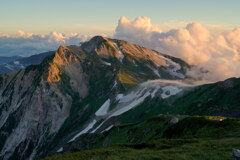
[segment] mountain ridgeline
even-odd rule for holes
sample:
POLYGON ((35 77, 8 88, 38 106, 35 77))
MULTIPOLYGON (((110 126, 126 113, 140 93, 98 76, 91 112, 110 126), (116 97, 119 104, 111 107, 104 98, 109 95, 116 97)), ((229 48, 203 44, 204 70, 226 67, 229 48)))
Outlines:
MULTIPOLYGON (((31 65, 24 69, 14 72, 0 75, 0 159, 4 160, 17 159, 22 160, 40 158, 59 152, 65 152, 66 147, 82 138, 86 134, 100 134, 111 129, 115 126, 143 121, 160 114, 208 115, 239 116, 240 111, 239 106, 240 80, 236 78, 217 83, 201 85, 194 85, 191 80, 187 75, 187 71, 191 66, 180 59, 159 53, 155 51, 124 41, 97 36, 79 46, 60 46, 56 52, 47 54, 41 63, 37 65, 31 65)), ((87 149, 82 147, 78 149, 87 149)))
POLYGON ((0 56, 0 65, 3 64, 5 64, 18 59, 23 58, 19 56, 14 56, 10 57, 0 56))

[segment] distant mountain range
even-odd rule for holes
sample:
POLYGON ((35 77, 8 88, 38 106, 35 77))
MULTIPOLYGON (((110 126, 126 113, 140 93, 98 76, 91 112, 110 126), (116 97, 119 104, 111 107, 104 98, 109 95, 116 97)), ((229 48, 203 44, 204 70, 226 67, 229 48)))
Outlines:
POLYGON ((4 56, 0 56, 0 64, 5 64, 18 59, 22 58, 23 57, 17 56, 6 57, 4 56))
POLYGON ((53 52, 46 52, 44 53, 43 53, 35 55, 28 57, 20 57, 16 56, 10 57, 0 57, 0 62, 3 62, 1 63, 0 64, 0 74, 2 74, 10 72, 14 72, 19 70, 25 68, 30 65, 35 65, 41 63, 44 58, 49 55, 55 53, 53 52))
MULTIPOLYGON (((76 149, 90 149, 95 146, 92 141, 80 141, 88 134, 105 136, 103 133, 109 131, 117 126, 135 123, 142 121, 146 121, 150 118, 159 114, 202 115, 212 115, 238 117, 240 112, 239 104, 240 86, 240 79, 234 78, 221 82, 210 84, 200 84, 187 75, 187 70, 192 67, 180 59, 156 52, 129 42, 97 36, 79 46, 60 46, 57 51, 45 53, 14 61, 3 65, 9 69, 6 73, 0 76, 0 156, 3 160, 14 159, 30 159, 41 158, 59 152, 72 151, 73 146, 77 145, 76 149)), ((101 147, 103 139, 107 140, 103 137, 98 140, 93 141, 101 147)), ((174 120, 175 115, 168 120, 163 122, 169 122, 173 119, 171 123, 178 124, 178 120, 174 120)), ((143 130, 138 134, 143 134, 143 130)), ((106 145, 111 143, 104 142, 106 145)), ((132 136, 135 140, 137 137, 132 136)))

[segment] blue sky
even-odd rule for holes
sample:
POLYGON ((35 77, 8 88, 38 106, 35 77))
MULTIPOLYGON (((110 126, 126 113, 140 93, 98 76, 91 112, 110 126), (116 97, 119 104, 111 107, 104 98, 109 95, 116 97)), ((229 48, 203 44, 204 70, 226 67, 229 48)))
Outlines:
POLYGON ((117 1, 111 0, 64 0, 43 0, 39 1, 35 0, 0 0, 0 34, 11 34, 16 33, 17 30, 21 29, 28 32, 39 33, 48 33, 53 31, 69 33, 72 32, 76 32, 82 34, 95 34, 100 33, 111 34, 113 33, 118 21, 121 16, 125 16, 131 19, 141 16, 146 16, 151 18, 153 24, 169 26, 167 24, 176 26, 182 22, 191 22, 196 21, 207 24, 223 26, 231 28, 240 26, 240 22, 239 18, 240 12, 240 0, 159 0, 121 0, 117 1))
MULTIPOLYGON (((204 79, 212 81, 225 79, 229 77, 240 77, 240 21, 239 17, 240 13, 240 0, 0 0, 0 56, 11 56, 15 55, 26 56, 57 49, 61 45, 78 45, 96 35, 103 34, 109 37, 129 41, 145 47, 150 48, 169 55, 181 58, 187 62, 209 71, 204 79)), ((197 71, 192 73, 199 76, 197 71)))

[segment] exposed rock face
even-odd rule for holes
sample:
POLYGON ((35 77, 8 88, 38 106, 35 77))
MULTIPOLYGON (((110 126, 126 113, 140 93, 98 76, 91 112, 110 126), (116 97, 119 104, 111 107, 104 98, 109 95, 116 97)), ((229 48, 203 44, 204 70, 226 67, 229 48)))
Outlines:
MULTIPOLYGON (((90 124, 94 126, 102 123, 104 119, 95 116, 95 112, 101 107, 101 103, 108 99, 109 105, 115 103, 112 101, 118 93, 128 91, 128 86, 133 86, 150 79, 164 78, 175 79, 181 79, 185 78, 186 63, 179 64, 172 59, 151 50, 124 41, 108 39, 101 37, 96 37, 88 42, 84 43, 81 47, 75 46, 66 47, 62 46, 54 53, 45 58, 41 64, 29 67, 14 73, 0 75, 0 156, 2 160, 13 159, 34 159, 35 157, 42 156, 54 151, 63 143, 65 143, 79 131, 86 132, 90 131, 90 124)), ((104 124, 100 127, 104 129, 104 124)), ((142 92, 141 95, 147 95, 142 92)), ((109 110, 109 106, 105 105, 109 110)))
POLYGON ((4 159, 8 159, 14 155, 18 155, 19 159, 24 158, 28 156, 24 150, 28 150, 29 153, 34 152, 35 147, 44 140, 43 136, 46 134, 52 134, 58 131, 65 120, 69 115, 72 104, 72 97, 62 90, 63 80, 61 79, 68 77, 70 88, 77 93, 83 98, 88 94, 88 86, 87 77, 85 76, 78 56, 70 52, 68 48, 61 46, 55 54, 48 57, 41 65, 32 67, 18 72, 2 76, 4 80, 1 86, 0 94, 1 94, 0 104, 1 108, 0 126, 1 130, 1 155, 4 159))
POLYGON ((103 58, 110 59, 115 58, 121 63, 125 65, 131 66, 150 72, 156 77, 166 79, 182 79, 186 78, 185 74, 187 69, 189 68, 189 65, 180 59, 169 56, 164 55, 153 50, 148 49, 129 42, 113 39, 109 39, 99 36, 93 38, 88 42, 82 44, 81 48, 87 52, 91 53, 95 55, 98 55, 103 58))

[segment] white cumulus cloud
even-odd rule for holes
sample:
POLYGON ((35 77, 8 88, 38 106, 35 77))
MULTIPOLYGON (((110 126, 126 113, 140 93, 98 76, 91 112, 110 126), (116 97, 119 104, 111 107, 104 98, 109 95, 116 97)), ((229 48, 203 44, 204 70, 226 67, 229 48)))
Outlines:
POLYGON ((55 50, 60 46, 58 45, 79 45, 80 43, 85 41, 91 38, 93 36, 81 35, 74 33, 67 34, 56 32, 52 32, 48 34, 35 34, 26 32, 22 30, 19 30, 17 35, 8 35, 6 34, 0 35, 0 55, 3 56, 11 56, 15 55, 22 56, 27 56, 44 52, 55 50))
POLYGON ((163 53, 178 57, 184 60, 190 64, 196 66, 194 70, 189 71, 189 74, 196 77, 214 81, 221 80, 231 77, 240 77, 240 70, 238 69, 240 66, 240 28, 233 29, 233 30, 216 35, 212 33, 204 26, 201 23, 195 22, 187 24, 185 27, 177 29, 173 29, 165 32, 158 26, 151 24, 150 18, 145 17, 141 17, 131 20, 125 17, 121 17, 116 28, 116 33, 114 34, 114 38, 120 39, 133 42, 142 46, 154 49, 163 53), (207 70, 209 72, 202 74, 204 73, 199 72, 200 68, 203 70, 207 70))

